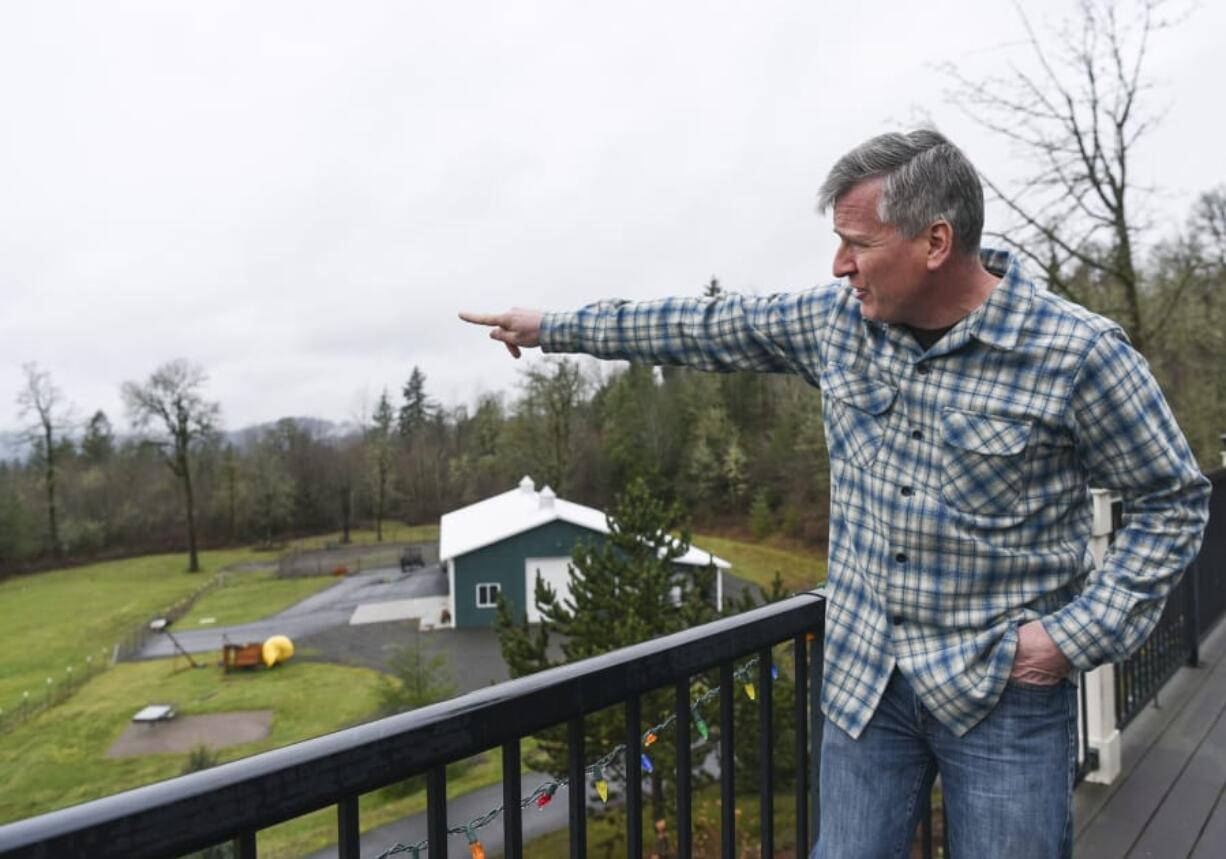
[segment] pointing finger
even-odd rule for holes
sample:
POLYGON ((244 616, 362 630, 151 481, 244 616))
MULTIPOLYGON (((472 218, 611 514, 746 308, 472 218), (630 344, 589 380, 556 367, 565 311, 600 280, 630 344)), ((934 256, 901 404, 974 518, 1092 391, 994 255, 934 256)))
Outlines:
POLYGON ((492 314, 474 313, 465 311, 459 313, 459 318, 469 323, 494 326, 499 326, 503 324, 503 315, 499 314, 492 314))

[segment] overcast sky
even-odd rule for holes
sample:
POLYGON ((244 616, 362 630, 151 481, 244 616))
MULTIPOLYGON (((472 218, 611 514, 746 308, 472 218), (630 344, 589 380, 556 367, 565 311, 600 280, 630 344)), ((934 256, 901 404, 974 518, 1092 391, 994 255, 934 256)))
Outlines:
MULTIPOLYGON (((774 292, 830 280, 830 220, 814 214, 815 189, 836 157, 867 137, 930 116, 991 177, 1021 176, 1026 167, 947 104, 936 64, 949 61, 982 75, 1022 58, 1014 6, 1002 0, 923 2, 511 2, 81 2, 4 0, 0 19, 0 428, 15 428, 22 362, 39 361, 83 419, 99 407, 125 427, 118 386, 177 356, 203 364, 231 429, 292 414, 346 420, 386 384, 396 393, 414 364, 424 369, 430 394, 452 406, 516 384, 518 365, 454 316, 459 309, 501 310, 512 304, 562 309, 600 298, 695 294, 713 274, 731 289, 774 292)), ((1174 228, 1198 193, 1226 180, 1222 102, 1226 3, 1202 3, 1184 25, 1157 38, 1148 67, 1159 85, 1151 102, 1170 111, 1137 157, 1137 176, 1161 188, 1155 210, 1174 228)), ((1072 2, 1028 2, 1036 22, 1056 20, 1072 2)))

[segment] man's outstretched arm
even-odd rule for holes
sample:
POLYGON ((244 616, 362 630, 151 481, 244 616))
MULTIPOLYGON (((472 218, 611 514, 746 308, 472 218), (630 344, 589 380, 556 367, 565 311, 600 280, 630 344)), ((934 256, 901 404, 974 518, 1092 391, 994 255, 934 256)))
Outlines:
POLYGON ((717 297, 669 298, 644 302, 600 301, 573 312, 547 313, 516 308, 501 314, 462 313, 464 321, 490 326, 490 338, 504 343, 513 356, 518 357, 522 347, 540 346, 547 352, 577 352, 608 359, 623 359, 642 363, 681 365, 716 371, 797 372, 815 382, 820 362, 818 343, 837 287, 825 287, 796 293, 765 296, 728 295, 717 297))

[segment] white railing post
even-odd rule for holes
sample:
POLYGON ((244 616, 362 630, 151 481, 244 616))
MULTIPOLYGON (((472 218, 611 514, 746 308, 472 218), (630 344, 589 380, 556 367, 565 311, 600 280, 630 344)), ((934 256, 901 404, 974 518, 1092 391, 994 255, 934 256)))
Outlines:
MULTIPOLYGON (((1086 723, 1084 727, 1088 746, 1097 752, 1098 759, 1097 766, 1086 775, 1086 781, 1105 784, 1111 783, 1121 772, 1121 736, 1117 726, 1114 665, 1107 664, 1082 675, 1082 679, 1086 692, 1086 723)), ((1090 549, 1097 565, 1101 566, 1108 547, 1113 528, 1112 503, 1116 498, 1106 490, 1092 489, 1093 516, 1090 549)))

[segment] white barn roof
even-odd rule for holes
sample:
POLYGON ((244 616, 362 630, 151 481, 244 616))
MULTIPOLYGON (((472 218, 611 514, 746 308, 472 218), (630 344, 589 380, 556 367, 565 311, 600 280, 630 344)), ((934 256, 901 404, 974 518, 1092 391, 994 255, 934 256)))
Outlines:
MULTIPOLYGON (((537 492, 531 477, 525 477, 516 488, 443 515, 440 522, 440 560, 445 561, 498 542, 553 521, 562 521, 603 534, 609 533, 605 514, 596 509, 557 498, 548 486, 537 492)), ((722 570, 732 567, 727 561, 691 545, 689 551, 676 562, 700 567, 711 563, 722 570)))

